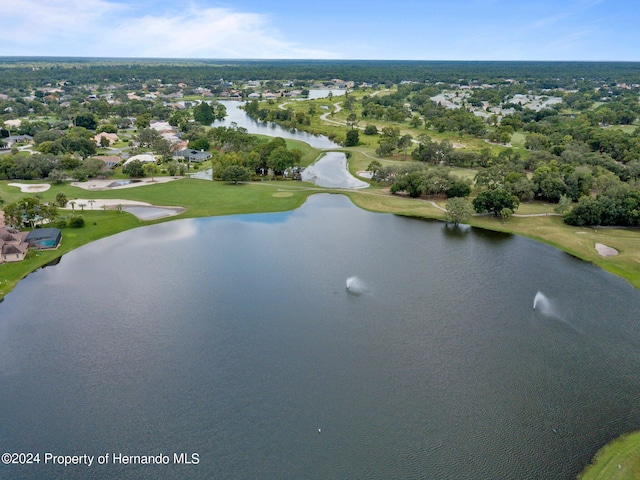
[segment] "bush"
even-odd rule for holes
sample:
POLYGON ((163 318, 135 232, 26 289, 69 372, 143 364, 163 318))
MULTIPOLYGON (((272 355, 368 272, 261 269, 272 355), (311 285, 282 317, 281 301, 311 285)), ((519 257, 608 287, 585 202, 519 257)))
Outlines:
POLYGON ((469 196, 471 192, 471 187, 467 183, 463 182, 453 182, 450 187, 446 191, 446 197, 449 198, 461 197, 463 198, 469 196))
POLYGON ((81 215, 74 215, 69 218, 69 219, 68 223, 70 228, 83 228, 85 225, 85 220, 83 216, 81 215))
POLYGON ((376 135, 378 134, 378 130, 376 126, 377 125, 367 125, 364 130, 364 134, 367 135, 376 135))
POLYGON ((67 227, 67 223, 66 219, 60 218, 61 219, 57 219, 54 224, 55 228, 62 229, 66 228, 67 227))

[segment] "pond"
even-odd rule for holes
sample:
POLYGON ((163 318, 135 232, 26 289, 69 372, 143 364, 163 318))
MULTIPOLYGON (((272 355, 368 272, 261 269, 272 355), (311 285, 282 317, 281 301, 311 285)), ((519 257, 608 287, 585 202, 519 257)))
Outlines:
POLYGON ((640 294, 624 281, 548 246, 514 236, 359 210, 344 195, 313 195, 299 210, 281 213, 179 220, 133 230, 89 244, 64 256, 58 265, 30 274, 0 305, 0 452, 54 452, 62 455, 120 453, 128 455, 198 454, 198 465, 105 465, 58 467, 49 465, 3 466, 3 478, 36 480, 42 478, 231 479, 264 478, 346 479, 434 478, 471 479, 574 478, 600 446, 624 432, 640 429, 640 332, 637 325, 640 294))

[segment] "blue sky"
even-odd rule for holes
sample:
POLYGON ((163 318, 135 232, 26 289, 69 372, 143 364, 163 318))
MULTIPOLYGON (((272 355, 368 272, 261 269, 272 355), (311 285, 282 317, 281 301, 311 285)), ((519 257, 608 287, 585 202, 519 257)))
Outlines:
POLYGON ((187 0, 21 0, 5 2, 0 19, 0 56, 77 56, 185 58, 264 58, 459 60, 557 60, 640 61, 638 26, 640 19, 640 0, 397 0, 358 2, 351 0, 291 1, 267 2, 263 0, 187 0))

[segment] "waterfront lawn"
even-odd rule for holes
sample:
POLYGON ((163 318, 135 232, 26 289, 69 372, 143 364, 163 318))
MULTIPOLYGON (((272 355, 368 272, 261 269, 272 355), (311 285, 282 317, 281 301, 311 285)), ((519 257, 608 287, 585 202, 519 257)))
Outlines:
POLYGON ((574 227, 564 224, 561 216, 513 217, 506 221, 490 216, 474 216, 470 221, 471 225, 497 231, 519 234, 546 243, 577 257, 592 263, 609 272, 620 276, 626 279, 637 288, 640 288, 640 237, 637 229, 574 227), (620 253, 616 256, 606 257, 599 255, 595 249, 595 243, 600 243, 615 248, 620 253))
POLYGON ((46 250, 38 251, 30 250, 25 260, 13 263, 5 263, 0 265, 0 299, 12 290, 19 281, 30 273, 46 265, 62 255, 83 245, 107 236, 142 225, 143 223, 132 215, 115 211, 96 211, 81 212, 85 219, 85 227, 79 229, 69 228, 62 229, 62 242, 57 250, 46 250))
POLYGON ((640 478, 640 432, 635 432, 630 434, 622 436, 608 444, 598 451, 591 465, 585 469, 578 478, 580 480, 631 480, 640 478))

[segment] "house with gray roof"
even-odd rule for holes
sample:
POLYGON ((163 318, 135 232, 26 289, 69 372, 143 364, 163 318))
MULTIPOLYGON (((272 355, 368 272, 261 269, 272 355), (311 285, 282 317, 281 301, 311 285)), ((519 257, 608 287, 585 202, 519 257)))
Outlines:
POLYGON ((173 158, 177 159, 177 160, 181 159, 186 161, 200 163, 206 161, 212 157, 211 153, 207 152, 190 149, 185 149, 174 153, 173 158))
POLYGON ((29 245, 30 247, 41 250, 44 249, 57 249, 61 241, 62 236, 60 230, 56 228, 36 228, 27 234, 25 240, 29 245))

